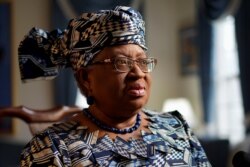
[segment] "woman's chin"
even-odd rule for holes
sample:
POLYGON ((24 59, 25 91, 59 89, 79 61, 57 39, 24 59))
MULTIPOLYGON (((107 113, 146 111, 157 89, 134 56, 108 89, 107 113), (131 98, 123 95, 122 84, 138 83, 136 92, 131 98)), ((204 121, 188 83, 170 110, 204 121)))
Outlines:
POLYGON ((141 97, 139 98, 130 99, 125 106, 126 107, 131 109, 129 110, 138 110, 142 108, 146 105, 147 100, 144 98, 141 97))

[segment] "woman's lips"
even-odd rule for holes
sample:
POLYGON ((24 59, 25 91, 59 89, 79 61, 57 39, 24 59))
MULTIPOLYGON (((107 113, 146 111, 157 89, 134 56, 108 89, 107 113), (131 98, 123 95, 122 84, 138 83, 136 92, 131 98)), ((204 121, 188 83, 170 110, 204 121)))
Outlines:
POLYGON ((133 86, 128 89, 128 94, 135 97, 139 97, 144 96, 146 92, 144 87, 140 86, 133 86))

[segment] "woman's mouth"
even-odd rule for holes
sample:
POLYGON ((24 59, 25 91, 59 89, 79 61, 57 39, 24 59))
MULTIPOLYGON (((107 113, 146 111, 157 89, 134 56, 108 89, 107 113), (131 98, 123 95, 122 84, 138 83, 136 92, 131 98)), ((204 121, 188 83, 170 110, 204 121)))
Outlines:
POLYGON ((130 96, 139 97, 144 96, 146 92, 144 87, 140 86, 133 86, 128 89, 128 93, 130 96))

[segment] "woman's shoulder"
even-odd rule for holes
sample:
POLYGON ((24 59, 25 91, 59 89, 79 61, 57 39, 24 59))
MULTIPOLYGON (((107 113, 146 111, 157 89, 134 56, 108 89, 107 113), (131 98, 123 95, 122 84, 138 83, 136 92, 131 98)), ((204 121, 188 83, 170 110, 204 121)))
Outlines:
POLYGON ((163 112, 159 112, 151 110, 146 110, 144 111, 148 118, 150 123, 150 126, 149 126, 151 130, 153 129, 162 130, 166 129, 168 130, 170 129, 174 131, 179 131, 182 133, 190 133, 186 131, 190 131, 190 128, 187 122, 184 118, 180 112, 176 111, 163 112))
POLYGON ((66 122, 61 122, 55 123, 50 126, 42 131, 34 135, 37 136, 42 136, 42 135, 55 133, 59 134, 61 133, 70 131, 74 130, 78 128, 79 123, 75 121, 64 121, 66 122))
POLYGON ((74 121, 69 121, 67 122, 63 122, 54 124, 50 126, 44 130, 35 134, 32 138, 26 145, 24 149, 22 154, 24 154, 28 152, 29 154, 33 154, 45 149, 46 148, 50 148, 54 147, 57 142, 58 145, 62 145, 66 138, 69 138, 69 136, 73 136, 73 134, 77 134, 77 130, 78 131, 81 129, 83 129, 83 127, 79 126, 79 123, 74 121))
POLYGON ((152 110, 148 109, 144 109, 144 113, 151 119, 166 120, 174 120, 184 123, 182 124, 186 124, 186 121, 183 116, 180 112, 176 110, 172 111, 165 112, 161 111, 152 110))
POLYGON ((80 129, 79 123, 74 121, 68 121, 66 122, 56 123, 50 126, 42 131, 35 134, 26 146, 26 148, 30 147, 31 146, 35 146, 37 152, 38 151, 46 147, 51 147, 52 145, 53 144, 58 143, 62 143, 59 141, 62 141, 69 136, 67 135, 69 134, 76 133, 76 131, 80 129))
MULTIPOLYGON (((22 166, 27 166, 31 164, 31 163, 35 165, 38 164, 42 164, 47 167, 47 163, 53 162, 54 164, 54 158, 58 156, 58 154, 65 156, 64 158, 69 158, 65 155, 69 155, 67 153, 66 143, 70 137, 75 138, 80 135, 72 135, 77 133, 78 128, 79 130, 79 126, 77 122, 69 121, 71 122, 67 122, 57 123, 34 135, 34 136, 26 145, 22 151, 20 158, 22 166)), ((58 160, 59 162, 59 157, 58 160)))

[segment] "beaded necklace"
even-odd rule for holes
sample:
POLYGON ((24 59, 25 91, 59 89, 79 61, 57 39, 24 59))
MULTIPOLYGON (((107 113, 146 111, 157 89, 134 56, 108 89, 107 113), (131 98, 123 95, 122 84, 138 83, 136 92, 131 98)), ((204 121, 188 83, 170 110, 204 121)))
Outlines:
POLYGON ((83 109, 83 113, 90 119, 99 127, 104 130, 106 130, 110 132, 113 132, 119 134, 125 134, 130 133, 138 129, 141 123, 141 117, 139 113, 138 113, 136 118, 136 122, 133 126, 133 127, 122 129, 120 129, 112 127, 106 125, 102 122, 97 119, 90 113, 88 109, 83 109))

